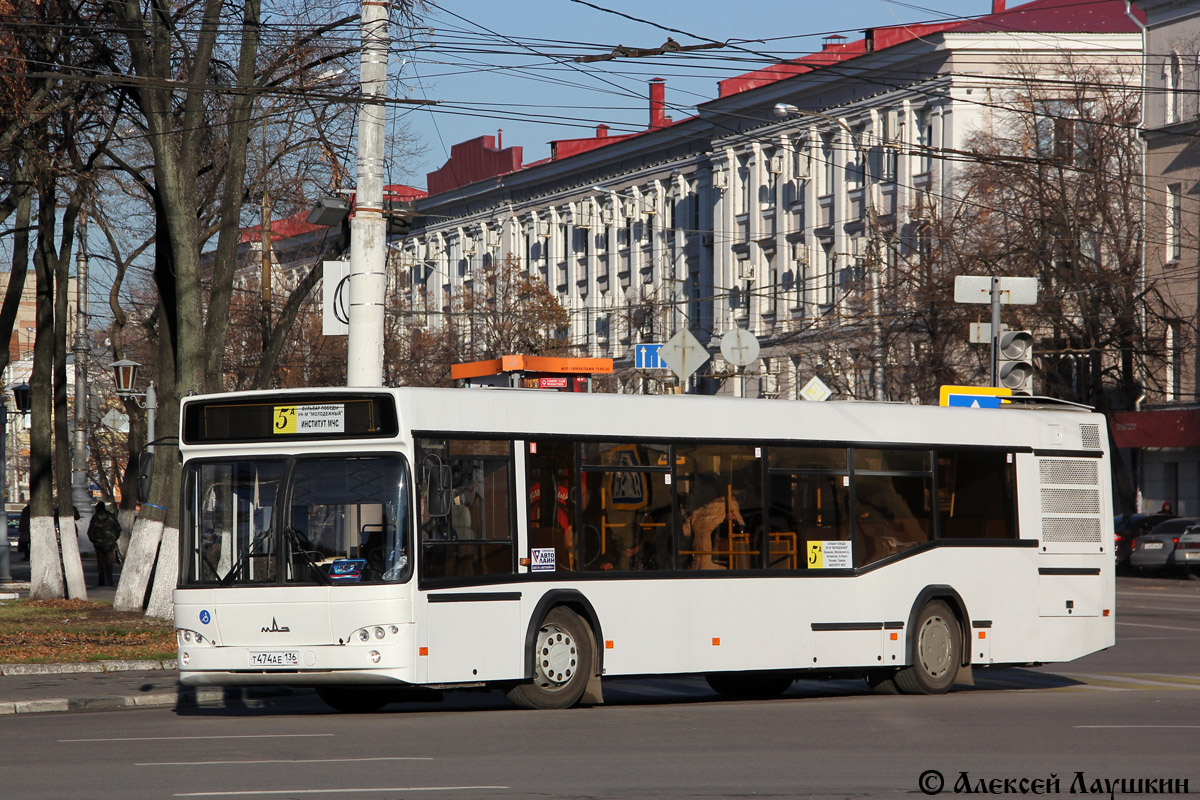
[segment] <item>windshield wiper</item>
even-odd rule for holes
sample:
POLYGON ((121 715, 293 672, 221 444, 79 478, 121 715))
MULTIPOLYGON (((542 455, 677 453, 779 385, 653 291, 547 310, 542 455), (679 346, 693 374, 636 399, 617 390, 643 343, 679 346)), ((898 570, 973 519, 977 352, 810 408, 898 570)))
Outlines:
POLYGON ((242 569, 255 554, 255 549, 264 541, 271 536, 271 531, 268 529, 259 532, 251 542, 247 550, 242 554, 226 576, 220 582, 220 586, 229 586, 238 578, 242 569))
POLYGON ((332 585, 332 580, 326 573, 322 571, 317 563, 311 556, 312 551, 303 545, 310 544, 301 532, 290 526, 283 529, 284 535, 292 545, 293 551, 302 557, 312 573, 317 577, 318 582, 328 585, 332 585))

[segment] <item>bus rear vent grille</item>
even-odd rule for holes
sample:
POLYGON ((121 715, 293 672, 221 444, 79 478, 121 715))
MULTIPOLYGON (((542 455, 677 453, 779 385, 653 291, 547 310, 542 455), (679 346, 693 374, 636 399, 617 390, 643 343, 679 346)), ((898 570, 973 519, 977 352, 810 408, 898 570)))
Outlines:
POLYGON ((1096 519, 1054 518, 1044 518, 1043 523, 1043 539, 1047 542, 1100 542, 1100 521, 1096 519))
POLYGON ((1093 424, 1084 424, 1080 426, 1081 444, 1084 449, 1101 449, 1100 426, 1093 424))
POLYGON ((1091 489, 1069 488, 1041 488, 1042 513, 1047 514, 1100 514, 1100 509, 1099 491, 1091 489))
POLYGON ((1067 484, 1097 486, 1099 481, 1098 463, 1094 461, 1053 459, 1045 459, 1040 462, 1040 481, 1042 485, 1053 484, 1067 484))
POLYGON ((1048 543, 1098 543, 1101 539, 1101 502, 1099 462, 1091 459, 1059 459, 1047 458, 1039 462, 1041 511, 1043 515, 1042 530, 1042 541, 1048 543))

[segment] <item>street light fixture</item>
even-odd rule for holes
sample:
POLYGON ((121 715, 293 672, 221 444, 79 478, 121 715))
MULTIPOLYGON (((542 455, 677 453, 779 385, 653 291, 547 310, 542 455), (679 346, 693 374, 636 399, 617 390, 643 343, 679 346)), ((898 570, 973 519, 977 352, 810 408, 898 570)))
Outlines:
POLYGON ((820 112, 801 108, 789 103, 778 103, 773 108, 774 115, 781 119, 799 116, 815 117, 830 122, 842 128, 851 140, 861 162, 862 178, 864 182, 864 201, 867 217, 867 267, 872 293, 872 377, 874 385, 874 399, 878 401, 885 400, 883 364, 883 335, 880 303, 879 256, 878 237, 879 231, 874 193, 875 185, 872 177, 869 157, 859 137, 844 119, 820 112))
POLYGON ((147 438, 146 449, 148 456, 139 460, 139 494, 143 494, 143 485, 148 486, 148 469, 153 463, 157 401, 157 395, 154 381, 149 382, 144 393, 133 392, 138 369, 142 365, 131 360, 124 359, 110 363, 113 372, 117 395, 124 399, 131 399, 147 412, 147 438))

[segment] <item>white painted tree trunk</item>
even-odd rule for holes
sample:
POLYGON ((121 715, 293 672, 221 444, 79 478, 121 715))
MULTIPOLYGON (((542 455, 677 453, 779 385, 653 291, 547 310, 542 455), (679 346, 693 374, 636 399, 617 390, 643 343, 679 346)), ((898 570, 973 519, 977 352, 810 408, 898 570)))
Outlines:
POLYGON ((133 509, 118 508, 117 515, 122 531, 118 541, 118 549, 123 558, 128 551, 131 531, 135 520, 134 511, 133 509))
POLYGON ((86 582, 83 571, 78 540, 77 522, 72 515, 60 521, 60 538, 63 568, 65 572, 65 576, 68 598, 86 600, 87 596, 86 582))
POLYGON ((161 537, 155 574, 150 600, 145 615, 169 621, 173 620, 173 592, 177 584, 179 561, 179 530, 165 526, 161 537))
POLYGON ((54 520, 53 516, 38 516, 30 518, 30 545, 31 579, 30 598, 35 600, 63 598, 65 591, 59 549, 54 520))
POLYGON ((146 589, 154 566, 163 529, 163 522, 139 517, 134 524, 113 605, 114 609, 124 611, 143 611, 146 589))

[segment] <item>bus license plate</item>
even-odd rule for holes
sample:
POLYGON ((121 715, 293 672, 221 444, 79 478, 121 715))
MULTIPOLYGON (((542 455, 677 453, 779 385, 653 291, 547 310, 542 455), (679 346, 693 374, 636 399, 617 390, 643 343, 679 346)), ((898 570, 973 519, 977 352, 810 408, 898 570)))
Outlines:
POLYGON ((264 666, 284 667, 299 665, 299 652, 294 650, 287 651, 253 651, 249 653, 249 665, 259 667, 264 666))

